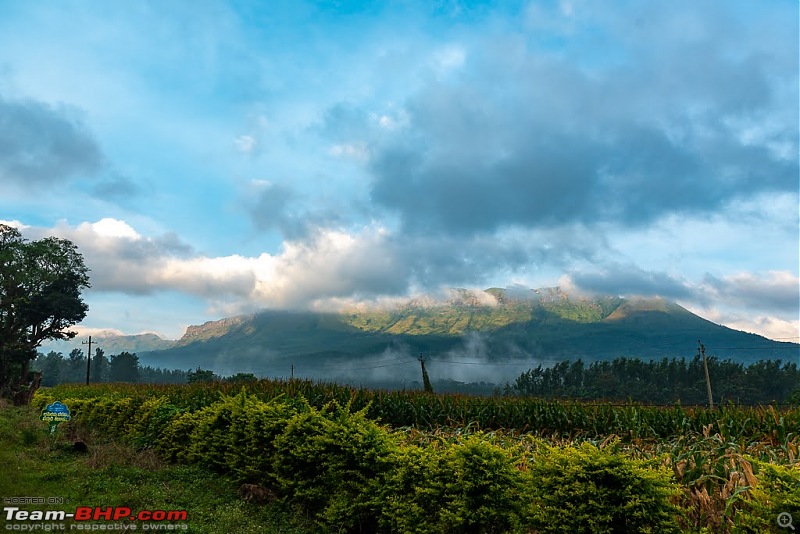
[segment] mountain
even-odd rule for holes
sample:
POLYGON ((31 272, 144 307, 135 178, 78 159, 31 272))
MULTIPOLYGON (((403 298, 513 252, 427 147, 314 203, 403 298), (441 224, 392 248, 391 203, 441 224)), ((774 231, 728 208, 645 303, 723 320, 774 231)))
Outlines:
MULTIPOLYGON (((168 349, 176 345, 176 340, 166 340, 155 334, 149 333, 133 335, 121 335, 109 330, 92 335, 92 353, 95 348, 101 348, 106 356, 123 352, 138 353, 168 349)), ((53 341, 43 344, 38 351, 46 354, 51 351, 60 352, 65 355, 69 354, 74 348, 81 348, 85 354, 88 348, 84 343, 86 338, 75 338, 71 340, 53 341)))
POLYGON ((702 340, 708 355, 749 363, 761 359, 797 360, 800 345, 778 342, 714 324, 663 298, 573 297, 558 288, 524 290, 492 288, 485 291, 453 290, 447 299, 418 298, 391 309, 354 310, 337 313, 283 311, 269 310, 189 327, 183 337, 172 345, 138 353, 143 364, 171 368, 210 368, 221 374, 248 372, 266 376, 306 376, 315 378, 372 382, 379 380, 418 380, 419 371, 418 354, 425 354, 431 375, 463 381, 510 379, 533 366, 566 359, 601 360, 624 356, 645 359, 693 357, 698 352, 698 340, 702 340))

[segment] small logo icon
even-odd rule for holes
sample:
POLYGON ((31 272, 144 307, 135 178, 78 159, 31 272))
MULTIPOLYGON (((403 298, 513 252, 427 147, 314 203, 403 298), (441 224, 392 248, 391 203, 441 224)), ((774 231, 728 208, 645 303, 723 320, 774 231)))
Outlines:
POLYGON ((784 528, 788 528, 793 531, 796 529, 793 525, 793 519, 792 515, 788 512, 783 512, 777 515, 777 523, 779 527, 784 528))

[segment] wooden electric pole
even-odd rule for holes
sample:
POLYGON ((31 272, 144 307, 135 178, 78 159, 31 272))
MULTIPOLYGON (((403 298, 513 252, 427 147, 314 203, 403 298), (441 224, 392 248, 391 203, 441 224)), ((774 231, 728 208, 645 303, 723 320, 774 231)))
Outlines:
POLYGON ((425 360, 422 353, 420 353, 419 360, 421 364, 421 368, 423 380, 423 388, 425 392, 429 393, 433 393, 434 391, 427 372, 425 366, 425 360))
POLYGON ((709 405, 710 409, 714 408, 712 391, 709 372, 705 352, 705 348, 703 344, 698 340, 699 346, 699 352, 702 356, 704 370, 706 382, 709 405))
MULTIPOLYGON (((91 334, 88 338, 88 351, 87 364, 86 381, 86 385, 89 385, 90 381, 90 370, 92 354, 91 351, 92 343, 92 339, 91 334)), ((87 342, 82 342, 83 345, 87 344, 87 342)))

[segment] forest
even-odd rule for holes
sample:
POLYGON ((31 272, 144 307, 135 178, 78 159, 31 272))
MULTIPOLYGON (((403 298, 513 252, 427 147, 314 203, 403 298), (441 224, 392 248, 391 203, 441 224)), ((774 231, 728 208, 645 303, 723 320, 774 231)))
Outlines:
MULTIPOLYGON (((552 399, 596 400, 670 405, 678 403, 685 405, 707 405, 708 399, 702 360, 698 355, 692 359, 666 359, 645 361, 635 358, 617 358, 613 360, 585 363, 581 360, 563 361, 549 367, 538 366, 523 373, 511 384, 463 383, 440 377, 433 382, 437 391, 490 395, 523 396, 552 399)), ((728 359, 710 357, 707 361, 715 403, 730 403, 746 405, 800 403, 800 371, 796 363, 779 360, 762 360, 748 365, 728 359)), ((207 369, 171 370, 140 365, 137 355, 126 352, 108 356, 98 347, 90 364, 90 383, 122 382, 178 384, 224 380, 256 380, 255 374, 243 373, 222 377, 207 369)), ((86 383, 87 357, 81 349, 73 349, 66 357, 60 352, 39 353, 30 367, 43 373, 42 386, 49 387, 64 383, 86 383)), ((422 388, 422 383, 413 382, 410 386, 422 388)))

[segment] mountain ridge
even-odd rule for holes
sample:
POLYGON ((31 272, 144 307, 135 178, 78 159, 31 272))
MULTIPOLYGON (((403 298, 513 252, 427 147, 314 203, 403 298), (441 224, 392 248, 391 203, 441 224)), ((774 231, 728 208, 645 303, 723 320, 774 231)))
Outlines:
MULTIPOLYGON (((251 372, 267 376, 287 376, 290 369, 304 370, 306 376, 323 379, 354 378, 353 370, 392 368, 396 361, 408 363, 408 377, 416 376, 412 364, 421 352, 430 359, 432 372, 438 361, 459 361, 477 370, 517 362, 523 371, 539 362, 581 358, 585 361, 613 359, 622 356, 646 359, 693 357, 701 339, 710 355, 748 363, 761 359, 796 359, 800 352, 800 345, 775 341, 715 324, 666 299, 655 297, 634 297, 572 295, 558 287, 534 289, 490 288, 484 291, 453 289, 441 298, 423 296, 392 307, 344 310, 339 312, 265 310, 190 326, 178 341, 152 339, 152 349, 144 344, 146 339, 139 337, 136 351, 144 365, 169 368, 210 368, 222 373, 251 372)), ((114 346, 123 347, 131 339, 117 339, 114 346)), ((107 339, 102 346, 107 354, 113 354, 107 339)), ((379 372, 361 373, 369 379, 379 372)))
POLYGON ((656 360, 664 357, 691 358, 697 353, 699 339, 706 345, 709 355, 749 363, 762 359, 791 359, 800 355, 800 345, 782 343, 724 327, 702 318, 671 301, 658 297, 574 296, 556 287, 529 290, 492 288, 482 291, 455 289, 439 300, 426 295, 393 307, 325 312, 268 310, 210 322, 192 329, 170 349, 144 354, 144 359, 163 366, 169 362, 183 368, 196 365, 282 376, 290 369, 305 369, 313 378, 353 378, 355 370, 389 367, 397 361, 413 362, 423 352, 435 370, 437 361, 459 361, 476 369, 519 362, 519 370, 538 362, 581 358, 587 361, 611 359, 622 356, 656 360))

